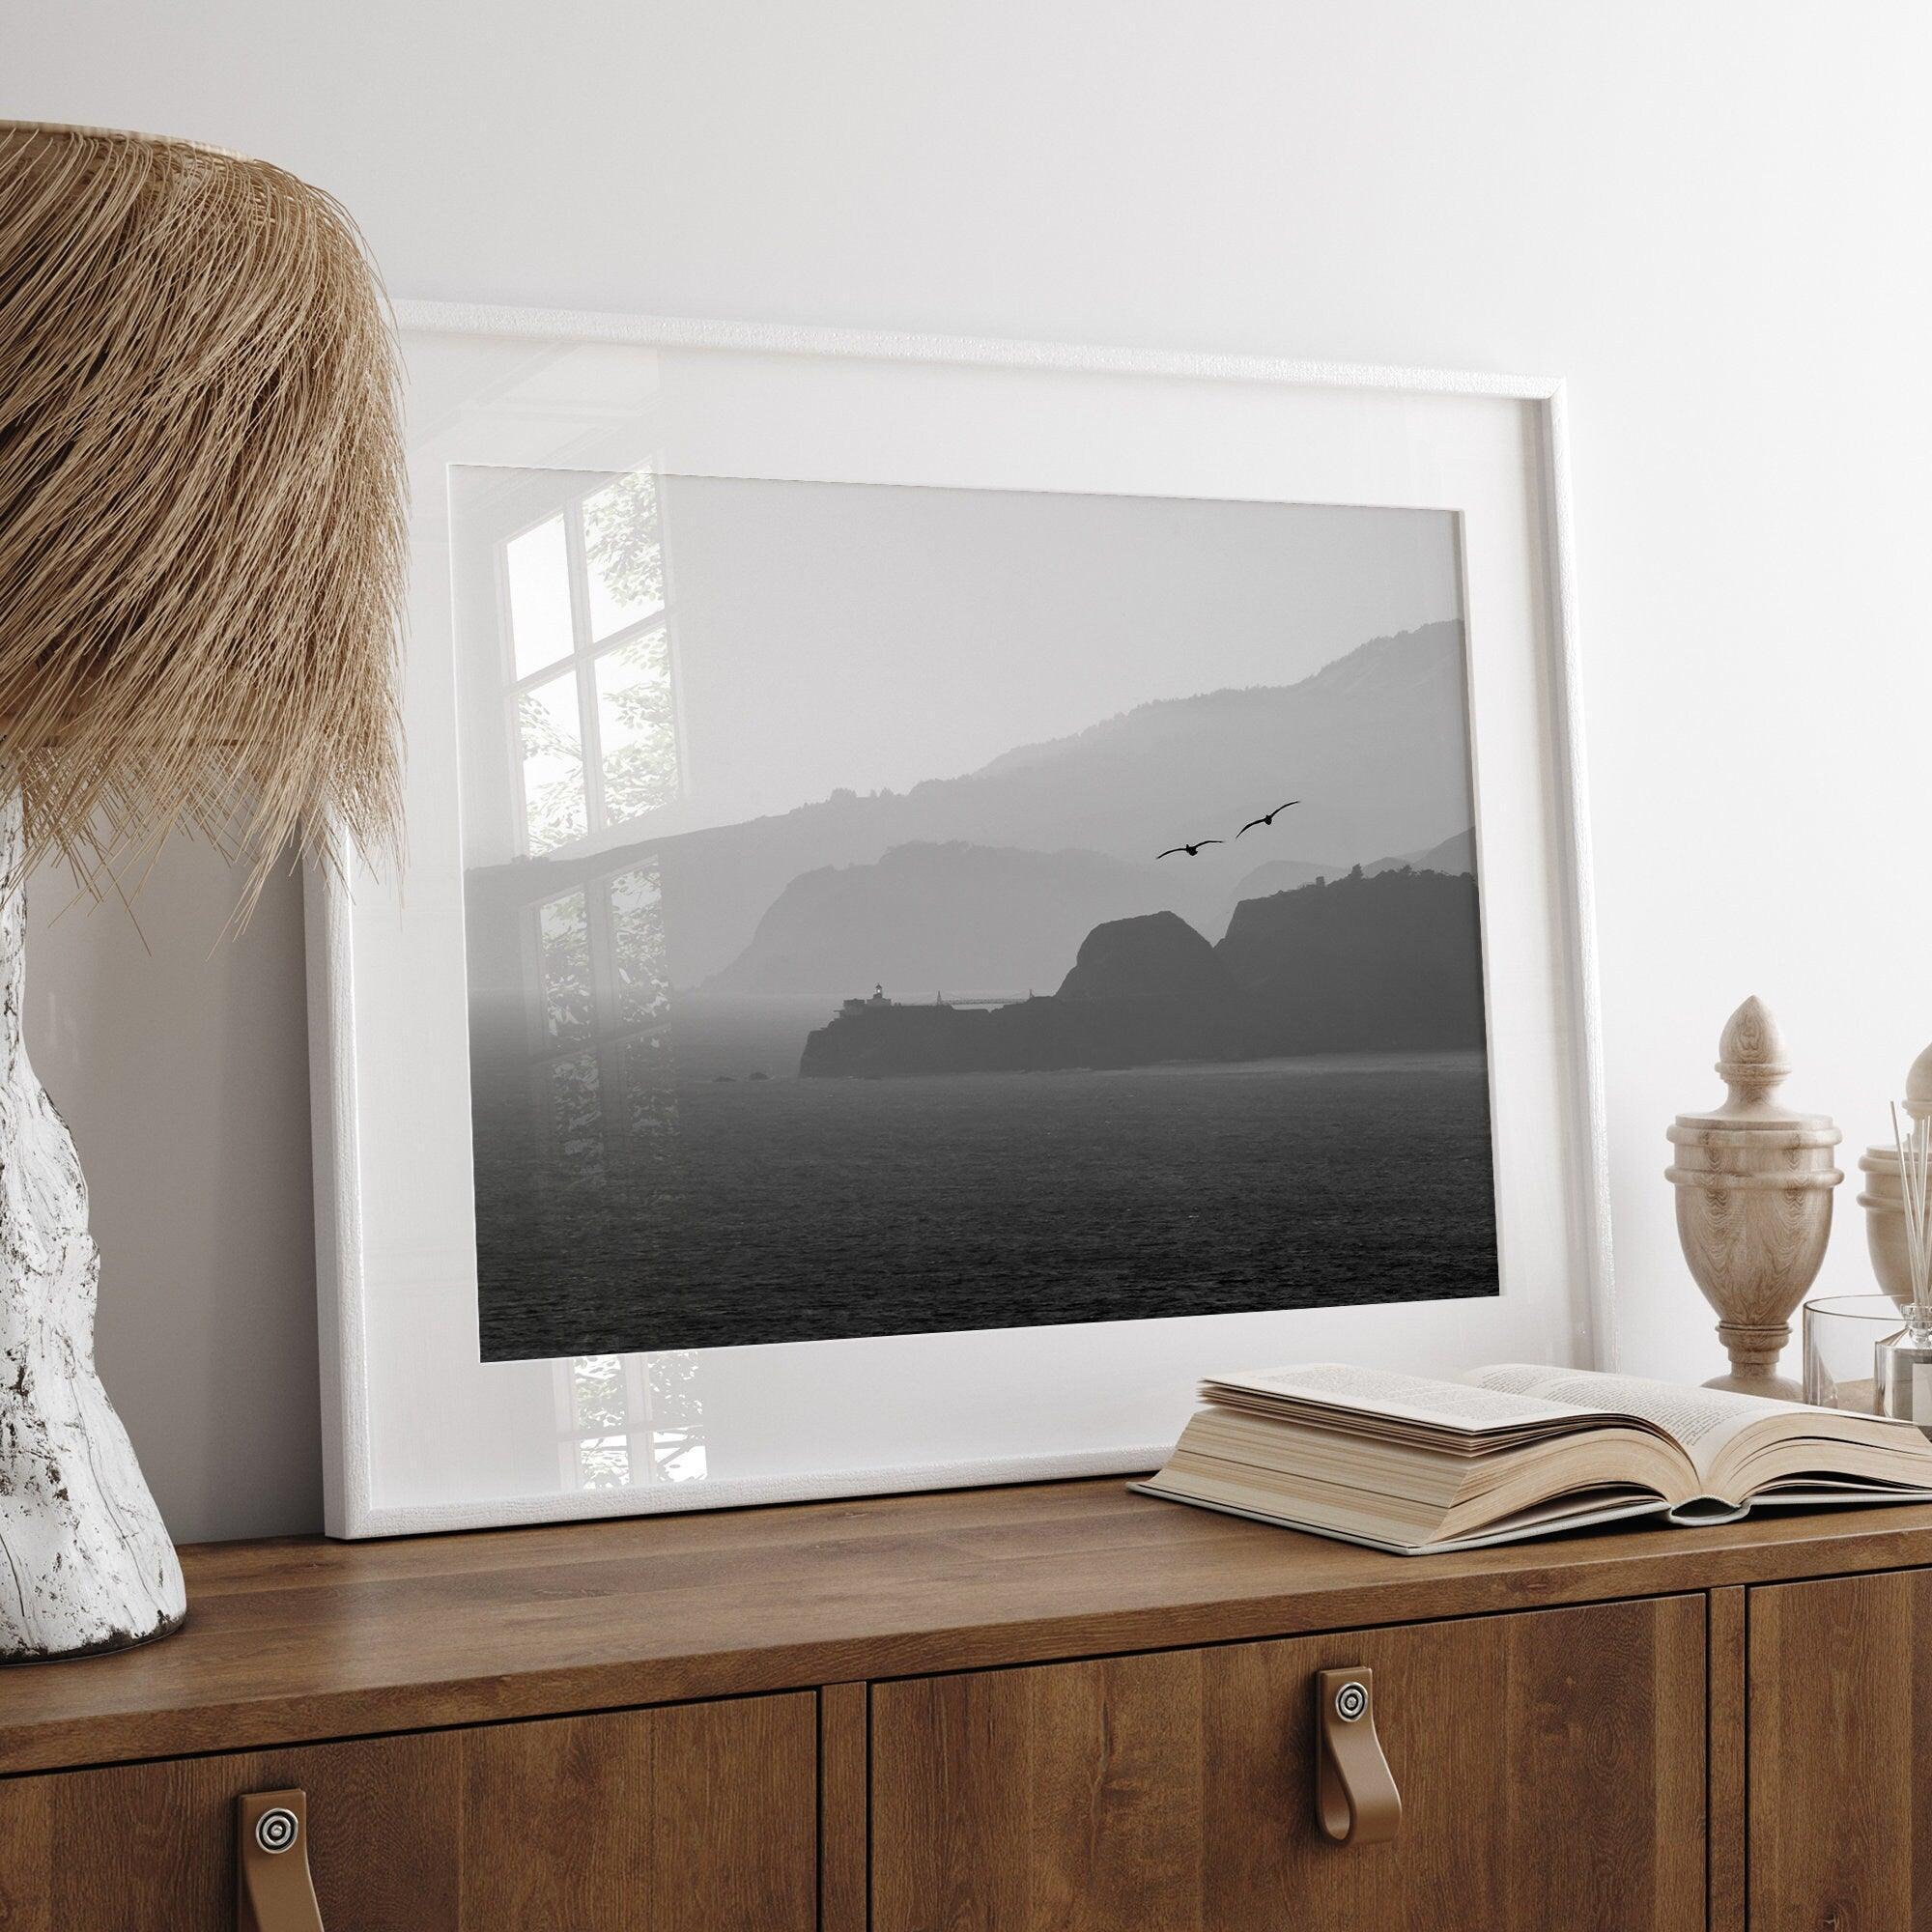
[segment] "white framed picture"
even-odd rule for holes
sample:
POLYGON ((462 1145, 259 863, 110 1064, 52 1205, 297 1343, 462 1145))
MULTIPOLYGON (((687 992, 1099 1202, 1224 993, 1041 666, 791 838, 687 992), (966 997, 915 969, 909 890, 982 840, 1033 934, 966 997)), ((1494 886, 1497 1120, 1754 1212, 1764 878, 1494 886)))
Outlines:
POLYGON ((1204 1374, 1322 1356, 1443 1372, 1500 1357, 1606 1363, 1612 1306, 1558 384, 1544 381, 405 303, 413 552, 406 677, 408 858, 400 876, 310 877, 309 932, 328 1528, 345 1537, 1149 1468, 1169 1449, 1204 1374))

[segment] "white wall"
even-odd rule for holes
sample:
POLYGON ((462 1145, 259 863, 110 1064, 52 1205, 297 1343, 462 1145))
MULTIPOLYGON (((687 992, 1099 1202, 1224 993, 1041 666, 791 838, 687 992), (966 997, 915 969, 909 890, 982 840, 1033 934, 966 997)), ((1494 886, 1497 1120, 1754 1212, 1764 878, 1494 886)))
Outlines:
MULTIPOLYGON (((1868 1141, 1932 1024, 1931 925, 1918 849, 1903 834, 1932 698, 1926 533, 1932 521, 1931 149, 1922 114, 1932 20, 1918 6, 1753 0, 1561 5, 1538 0, 872 0, 424 4, 426 0, 8 1, 0 112, 185 133, 273 157, 336 192, 363 223, 396 295, 1562 373, 1570 379, 1624 1354, 1634 1367, 1701 1378, 1720 1361, 1676 1248, 1662 1129, 1674 1112, 1712 1100, 1718 1029, 1747 991, 1772 1003, 1795 1048, 1794 1094, 1868 1141)), ((185 848, 164 864, 141 904, 152 958, 112 910, 46 925, 58 893, 42 890, 30 1016, 41 1065, 82 1138, 107 1265, 99 1355, 174 1530, 185 1539, 314 1526, 319 1517, 298 897, 280 885, 239 951, 214 950, 230 886, 216 861, 185 848)), ((1844 1190, 1825 1285, 1855 1292, 1865 1283, 1855 1179, 1844 1190)))

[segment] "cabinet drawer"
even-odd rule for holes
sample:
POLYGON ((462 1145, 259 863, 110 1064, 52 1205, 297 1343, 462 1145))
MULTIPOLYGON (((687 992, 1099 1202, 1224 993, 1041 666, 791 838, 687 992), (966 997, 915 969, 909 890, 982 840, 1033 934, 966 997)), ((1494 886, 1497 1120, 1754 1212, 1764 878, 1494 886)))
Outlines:
POLYGON ((298 1787, 308 1792, 308 1852, 324 1923, 328 1932, 810 1932, 816 1918, 816 1698, 799 1693, 0 1780, 0 1924, 10 1932, 224 1932, 235 1924, 235 1799, 245 1792, 298 1787))
POLYGON ((1699 1595, 881 1684, 872 1698, 873 1932, 1276 1932, 1289 1923, 1370 1932, 1426 1924, 1441 1932, 1551 1932, 1556 1926, 1688 1932, 1705 1923, 1705 1606, 1699 1595), (1376 1723, 1405 1808, 1395 1840, 1377 1846, 1332 1844, 1315 1824, 1315 1673, 1365 1663, 1374 1670, 1376 1723))

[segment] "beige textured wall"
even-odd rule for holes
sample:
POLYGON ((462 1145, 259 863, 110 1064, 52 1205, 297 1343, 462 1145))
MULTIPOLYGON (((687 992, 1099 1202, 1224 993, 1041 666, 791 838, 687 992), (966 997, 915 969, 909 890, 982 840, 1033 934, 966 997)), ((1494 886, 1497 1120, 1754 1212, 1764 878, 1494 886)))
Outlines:
POLYGON ((26 1025, 35 1066, 72 1130, 90 1184, 93 1229, 101 1253, 100 1369, 177 1538, 270 1534, 320 1525, 321 1485, 300 882, 277 875, 239 941, 222 940, 238 883, 213 850, 183 841, 166 850, 133 909, 78 898, 64 872, 46 870, 31 886, 26 1025))
MULTIPOLYGON (((1794 1096, 1838 1113, 1854 1143, 1875 1137, 1909 1059, 1932 1035, 1931 920, 1917 839, 1901 834, 1932 708, 1932 367, 1922 341, 1932 303, 1932 151, 1922 114, 1932 14, 1902 0, 1629 0, 1615 7, 1494 0, 828 0, 785 9, 759 0, 530 2, 6 0, 0 112, 165 129, 272 156, 337 192, 364 223, 398 295, 1549 372, 1570 378, 1624 1354, 1634 1367, 1705 1376, 1719 1359, 1675 1247, 1662 1128, 1675 1112, 1713 1097, 1716 1033, 1747 990, 1773 1004, 1797 1055, 1794 1096)), ((86 1155, 108 1268, 100 1356, 174 1529, 186 1538, 313 1525, 319 1508, 298 897, 278 888, 242 950, 212 953, 229 885, 207 854, 171 855, 143 902, 153 957, 109 912, 36 929, 31 1033, 86 1155)), ((1825 1282, 1861 1287, 1863 1242, 1847 1188, 1825 1282)))

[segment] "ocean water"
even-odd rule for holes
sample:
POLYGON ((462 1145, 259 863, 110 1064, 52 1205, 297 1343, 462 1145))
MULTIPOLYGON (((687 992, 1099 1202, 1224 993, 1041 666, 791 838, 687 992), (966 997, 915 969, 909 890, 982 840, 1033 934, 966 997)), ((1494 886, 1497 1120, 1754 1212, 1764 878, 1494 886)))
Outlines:
MULTIPOLYGON (((860 1080, 686 1076, 665 1089, 644 1154, 537 1179, 478 1155, 478 1222, 484 1357, 499 1359, 1484 1295, 1498 1289, 1487 1087, 1483 1055, 1462 1052, 1368 1055, 1096 1071, 860 1080)), ((478 1122, 480 1151, 499 1144, 478 1122)))

